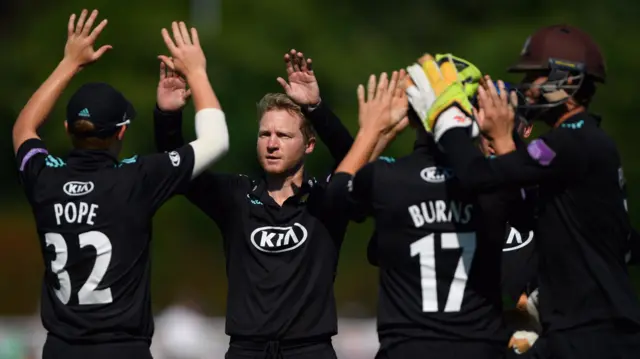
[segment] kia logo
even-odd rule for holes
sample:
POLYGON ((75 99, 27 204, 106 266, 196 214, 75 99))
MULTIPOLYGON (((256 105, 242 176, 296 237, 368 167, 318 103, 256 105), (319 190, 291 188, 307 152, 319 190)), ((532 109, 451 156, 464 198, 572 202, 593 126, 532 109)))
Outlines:
POLYGON ((503 252, 514 251, 522 248, 526 246, 531 243, 534 237, 534 232, 529 230, 527 240, 523 240, 521 232, 512 227, 511 226, 509 234, 507 238, 503 252))
POLYGON ((452 176, 452 170, 445 168, 437 167, 430 167, 424 168, 420 173, 420 177, 427 182, 434 183, 442 183, 451 178, 452 176))
POLYGON ((296 222, 293 226, 283 227, 266 226, 255 229, 251 234, 251 241, 255 248, 262 252, 271 253, 279 253, 293 250, 301 246, 306 240, 308 236, 307 228, 296 222))
POLYGON ((82 196, 87 194, 93 191, 94 187, 94 183, 90 181, 89 182, 71 181, 64 184, 63 190, 67 195, 72 196, 82 196))

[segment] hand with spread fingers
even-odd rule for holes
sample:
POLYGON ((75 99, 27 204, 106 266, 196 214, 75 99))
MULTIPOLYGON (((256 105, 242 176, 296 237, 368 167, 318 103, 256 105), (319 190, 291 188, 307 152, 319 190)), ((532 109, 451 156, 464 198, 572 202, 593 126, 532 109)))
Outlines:
POLYGON ((191 94, 191 90, 187 89, 187 84, 184 78, 179 75, 174 71, 167 67, 164 62, 160 62, 160 78, 157 90, 157 104, 160 110, 169 112, 173 111, 177 111, 181 109, 186 105, 187 101, 191 94))
POLYGON ((105 45, 94 51, 94 45, 98 37, 107 25, 107 19, 102 20, 93 30, 91 30, 98 15, 98 10, 93 10, 87 19, 88 12, 85 8, 81 13, 76 23, 76 15, 72 14, 69 19, 68 24, 68 37, 64 52, 64 60, 72 64, 77 67, 83 67, 96 61, 105 53, 113 47, 110 45, 105 45))
POLYGON ((396 91, 398 84, 399 73, 395 70, 389 80, 387 73, 382 73, 379 78, 376 86, 376 78, 374 74, 370 76, 367 86, 367 95, 365 99, 365 90, 363 85, 359 85, 357 91, 359 110, 359 122, 361 130, 371 130, 382 135, 388 134, 391 130, 403 120, 406 115, 401 109, 403 106, 403 95, 396 91))
POLYGON ((193 27, 189 30, 184 22, 174 22, 172 24, 172 28, 173 40, 170 36, 168 30, 163 28, 161 32, 164 41, 172 57, 162 55, 158 57, 170 69, 177 72, 186 77, 196 73, 206 72, 206 58, 200 44, 197 30, 193 27))
POLYGON ((484 79, 483 86, 479 87, 477 96, 478 104, 478 110, 474 109, 474 115, 484 136, 493 141, 500 138, 511 137, 514 129, 515 111, 518 101, 517 94, 515 91, 507 92, 504 82, 499 80, 497 89, 494 83, 488 75, 484 79))
POLYGON ((398 134, 408 127, 409 121, 407 114, 409 105, 406 91, 402 85, 406 80, 407 75, 405 70, 399 70, 397 84, 393 92, 390 111, 391 123, 394 124, 389 131, 383 134, 378 141, 369 161, 373 161, 379 157, 387 146, 393 141, 398 134))
POLYGON ((277 80, 283 88, 286 94, 295 102, 299 105, 314 106, 319 104, 320 100, 320 92, 317 80, 313 71, 311 58, 305 58, 303 53, 292 49, 290 52, 284 55, 284 60, 286 65, 286 69, 288 77, 288 82, 280 76, 277 80))
POLYGON ((386 73, 382 73, 377 81, 375 75, 370 76, 367 84, 366 95, 364 85, 359 85, 357 89, 360 129, 350 150, 337 168, 335 172, 345 172, 353 175, 363 166, 384 149, 387 142, 383 139, 395 136, 392 131, 399 131, 409 123, 406 117, 407 105, 407 100, 402 87, 398 83, 399 79, 404 76, 404 72, 393 71, 390 80, 386 73), (400 91, 396 91, 399 87, 400 91))

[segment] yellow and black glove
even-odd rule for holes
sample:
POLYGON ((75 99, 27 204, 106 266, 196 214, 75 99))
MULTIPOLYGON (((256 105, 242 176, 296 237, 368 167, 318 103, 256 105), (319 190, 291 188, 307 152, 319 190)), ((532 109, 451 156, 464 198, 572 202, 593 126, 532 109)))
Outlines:
POLYGON ((456 127, 471 127, 473 137, 478 136, 478 127, 472 119, 472 106, 469 99, 475 95, 482 75, 479 69, 471 63, 465 60, 449 54, 436 54, 435 57, 427 54, 421 57, 418 64, 411 65, 407 69, 411 79, 407 87, 407 93, 412 107, 420 117, 426 130, 434 134, 436 141, 449 129, 456 127))
POLYGON ((468 61, 450 54, 436 54, 435 57, 436 62, 440 64, 444 61, 452 61, 458 73, 458 79, 464 87, 465 92, 470 99, 474 97, 476 94, 482 78, 482 73, 475 65, 468 61))

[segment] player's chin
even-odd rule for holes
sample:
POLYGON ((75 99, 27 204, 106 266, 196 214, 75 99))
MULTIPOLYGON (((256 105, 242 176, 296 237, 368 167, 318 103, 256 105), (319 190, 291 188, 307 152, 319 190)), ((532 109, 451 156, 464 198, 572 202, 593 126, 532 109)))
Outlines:
POLYGON ((285 161, 281 159, 269 159, 263 158, 265 159, 261 159, 261 165, 265 173, 271 175, 281 175, 288 172, 288 169, 285 161))

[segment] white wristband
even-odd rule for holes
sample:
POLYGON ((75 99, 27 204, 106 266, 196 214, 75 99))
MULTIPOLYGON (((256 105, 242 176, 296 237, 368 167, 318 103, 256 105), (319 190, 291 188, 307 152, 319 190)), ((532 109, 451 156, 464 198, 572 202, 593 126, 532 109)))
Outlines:
POLYGON ((461 127, 465 128, 469 127, 473 125, 473 121, 470 117, 457 107, 453 106, 441 113, 437 119, 434 127, 433 132, 436 142, 440 141, 439 140, 445 132, 453 128, 461 127))

